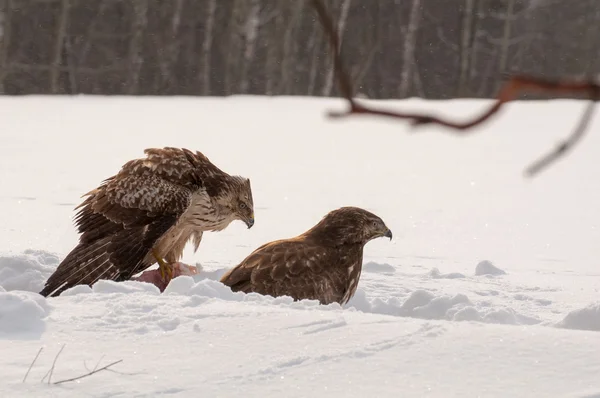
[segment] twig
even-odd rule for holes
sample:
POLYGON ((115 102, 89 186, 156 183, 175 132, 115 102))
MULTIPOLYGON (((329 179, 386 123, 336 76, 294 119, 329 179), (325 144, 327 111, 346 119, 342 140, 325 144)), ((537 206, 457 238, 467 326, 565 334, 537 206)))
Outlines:
POLYGON ((22 381, 24 384, 34 364, 38 358, 43 349, 43 345, 38 351, 36 355, 30 365, 22 381))
POLYGON ((58 381, 53 384, 60 384, 77 380, 90 376, 101 371, 106 370, 115 365, 123 361, 122 359, 117 361, 116 361, 109 364, 101 368, 96 369, 96 368, 92 371, 86 374, 79 376, 71 378, 58 381))
MULTIPOLYGON (((75 377, 67 379, 57 381, 52 384, 60 384, 77 380, 87 377, 104 370, 119 373, 109 368, 123 361, 122 359, 118 360, 100 368, 97 368, 104 357, 104 354, 96 364, 93 370, 89 370, 85 361, 84 362, 84 366, 88 372, 88 373, 75 377)), ((55 357, 52 366, 41 380, 42 383, 48 376, 48 384, 51 384, 51 379, 57 362, 58 358, 64 349, 66 344, 63 345, 55 357)), ((25 382, 29 373, 44 347, 41 347, 31 364, 23 380, 23 384, 25 382)))
POLYGON ((567 139, 558 145, 556 149, 543 156, 527 168, 526 175, 530 177, 538 173, 552 163, 565 156, 569 150, 570 150, 580 141, 587 131, 587 127, 596 109, 594 101, 591 101, 588 105, 577 127, 567 139))
MULTIPOLYGON (((101 358, 100 358, 92 371, 95 371, 98 367, 100 363, 105 356, 106 355, 102 355, 101 358)), ((84 366, 89 373, 90 371, 88 367, 87 368, 87 363, 84 359, 84 366)))
MULTIPOLYGON (((482 123, 498 112, 505 103, 514 100, 520 93, 527 92, 570 93, 587 94, 590 99, 595 102, 599 99, 600 87, 596 84, 592 82, 554 81, 527 76, 513 76, 504 84, 494 104, 486 111, 472 120, 462 123, 449 121, 432 115, 412 114, 413 124, 419 125, 424 124, 436 124, 460 131, 467 130, 482 123)), ((587 127, 587 123, 583 123, 583 128, 587 127)))
MULTIPOLYGON (((61 348, 55 357, 51 368, 49 371, 48 380, 48 384, 50 384, 52 375, 55 368, 56 363, 59 356, 63 350, 66 344, 63 344, 61 348)), ((45 379, 45 376, 44 377, 45 379)))
POLYGON ((349 104, 349 109, 342 112, 329 112, 329 117, 343 117, 351 115, 371 115, 388 117, 396 119, 408 119, 413 126, 429 124, 435 124, 448 128, 451 133, 461 135, 472 133, 472 128, 486 121, 498 112, 505 103, 516 99, 519 94, 526 92, 542 92, 553 94, 573 93, 581 95, 586 94, 591 101, 575 131, 556 149, 531 165, 526 171, 525 175, 529 177, 533 176, 549 165, 565 155, 573 146, 579 142, 585 133, 594 111, 596 101, 600 100, 600 87, 592 81, 577 82, 564 80, 555 81, 526 76, 513 76, 504 84, 494 104, 482 114, 462 123, 449 120, 426 113, 409 113, 386 110, 360 104, 353 97, 353 88, 348 74, 344 67, 339 49, 339 39, 332 20, 321 0, 310 0, 313 7, 318 15, 321 24, 331 44, 334 63, 334 70, 341 94, 349 104))

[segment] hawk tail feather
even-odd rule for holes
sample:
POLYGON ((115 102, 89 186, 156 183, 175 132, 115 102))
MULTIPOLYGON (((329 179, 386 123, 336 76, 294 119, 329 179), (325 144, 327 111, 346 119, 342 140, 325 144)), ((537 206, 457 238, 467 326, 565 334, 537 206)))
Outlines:
POLYGON ((92 285, 100 279, 118 280, 121 273, 112 261, 111 254, 106 250, 110 243, 110 238, 99 239, 91 243, 79 243, 59 265, 55 273, 50 276, 40 294, 47 297, 59 296, 63 291, 75 286, 83 284, 92 285))
MULTIPOLYGON (((83 240, 67 255, 47 281, 45 286, 40 294, 44 296, 58 296, 65 290, 77 285, 86 284, 91 286, 101 279, 117 281, 128 280, 135 274, 144 270, 153 264, 146 261, 146 256, 158 240, 176 221, 175 215, 166 215, 148 224, 125 229, 123 229, 116 233, 90 240, 90 236, 83 240)), ((100 225, 95 234, 105 226, 110 224, 106 223, 100 225)), ((91 232, 84 232, 82 237, 91 232)))

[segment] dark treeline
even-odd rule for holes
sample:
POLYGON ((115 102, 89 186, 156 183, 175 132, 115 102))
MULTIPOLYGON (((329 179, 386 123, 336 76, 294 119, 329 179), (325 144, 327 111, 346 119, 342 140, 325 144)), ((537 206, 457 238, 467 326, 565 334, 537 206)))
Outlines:
MULTIPOLYGON (((243 94, 331 96, 338 94, 333 75, 329 44, 308 1, 262 0, 1 0, 0 31, 2 42, 0 53, 0 91, 6 94, 45 94, 220 95, 243 94)), ((359 93, 372 98, 401 98, 416 96, 427 98, 490 97, 496 94, 505 73, 523 73, 543 77, 594 77, 600 70, 597 54, 600 50, 600 0, 325 0, 341 32, 342 53, 359 93)))

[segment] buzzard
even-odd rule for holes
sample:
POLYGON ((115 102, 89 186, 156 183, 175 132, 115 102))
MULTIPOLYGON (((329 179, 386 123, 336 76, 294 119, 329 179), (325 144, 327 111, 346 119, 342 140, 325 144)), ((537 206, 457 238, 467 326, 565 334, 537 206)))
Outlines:
POLYGON ((337 303, 344 305, 355 293, 362 269, 363 251, 364 245, 371 240, 380 237, 392 238, 392 232, 378 216, 361 208, 353 207, 343 207, 330 212, 316 225, 297 237, 274 241, 263 245, 250 254, 238 265, 222 276, 221 282, 230 287, 232 291, 253 292, 274 297, 281 296, 290 296, 295 300, 310 299, 317 300, 322 304, 337 303))
POLYGON ((239 176, 232 176, 219 169, 202 153, 178 148, 166 147, 145 149, 146 157, 132 160, 124 164, 117 174, 103 181, 99 187, 84 195, 85 199, 76 209, 81 208, 75 218, 75 222, 81 235, 78 245, 67 255, 47 281, 40 294, 44 296, 56 296, 68 288, 82 284, 92 285, 100 279, 119 281, 127 280, 157 262, 162 276, 168 283, 173 271, 170 265, 178 261, 187 242, 192 238, 195 252, 198 248, 204 231, 219 231, 224 229, 234 220, 242 220, 250 229, 254 223, 253 198, 249 179, 239 176))

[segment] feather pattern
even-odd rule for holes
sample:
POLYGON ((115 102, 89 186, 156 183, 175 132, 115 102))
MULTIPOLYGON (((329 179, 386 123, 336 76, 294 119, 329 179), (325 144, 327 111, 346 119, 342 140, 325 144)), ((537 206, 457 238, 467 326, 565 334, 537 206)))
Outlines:
POLYGON ((47 281, 40 294, 54 297, 70 287, 80 284, 91 285, 100 279, 126 280, 156 263, 151 250, 155 248, 168 263, 178 261, 188 240, 193 237, 194 249, 198 249, 204 231, 216 231, 224 229, 235 219, 242 220, 251 226, 253 222, 253 200, 249 180, 239 176, 231 176, 212 164, 206 156, 199 152, 194 153, 188 150, 168 147, 145 149, 146 157, 126 162, 117 174, 104 180, 100 186, 84 195, 85 199, 78 207, 75 224, 80 235, 80 242, 65 258, 47 281))
POLYGON ((363 209, 352 207, 343 207, 329 213, 315 226, 297 237, 270 242, 261 246, 249 255, 238 265, 224 274, 220 281, 230 287, 233 291, 254 292, 275 297, 280 296, 289 296, 297 300, 308 299, 317 300, 323 304, 336 303, 344 304, 354 295, 361 275, 364 245, 371 240, 383 236, 391 237, 391 232, 379 217, 363 209))

